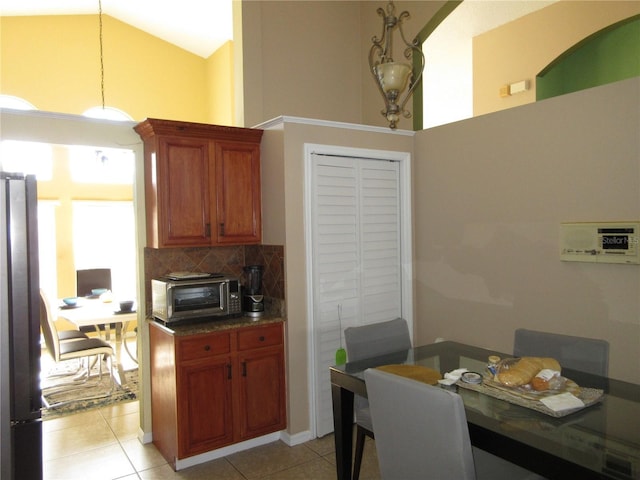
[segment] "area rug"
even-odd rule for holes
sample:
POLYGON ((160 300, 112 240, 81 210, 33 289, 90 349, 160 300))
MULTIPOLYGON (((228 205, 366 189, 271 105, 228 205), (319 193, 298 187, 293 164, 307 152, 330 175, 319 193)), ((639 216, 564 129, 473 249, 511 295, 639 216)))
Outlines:
POLYGON ((136 399, 138 390, 138 368, 125 372, 126 384, 122 387, 116 384, 112 390, 108 373, 104 372, 101 382, 97 377, 97 369, 91 370, 92 378, 80 387, 74 384, 71 388, 66 386, 60 391, 61 385, 73 382, 73 372, 78 368, 73 362, 66 362, 46 372, 43 372, 41 384, 45 399, 52 405, 48 409, 43 402, 42 417, 45 420, 90 410, 136 399))

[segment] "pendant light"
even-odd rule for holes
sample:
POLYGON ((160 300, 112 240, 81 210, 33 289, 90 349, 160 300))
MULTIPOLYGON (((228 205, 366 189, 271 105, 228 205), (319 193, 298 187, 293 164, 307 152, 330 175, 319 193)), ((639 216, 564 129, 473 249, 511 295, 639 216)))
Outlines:
POLYGON ((404 11, 396 18, 394 5, 391 0, 385 9, 379 7, 376 12, 383 18, 383 30, 380 38, 374 36, 369 54, 369 64, 371 73, 385 102, 385 108, 380 112, 388 121, 391 129, 395 129, 401 115, 408 119, 412 114, 404 108, 406 104, 421 79, 425 63, 425 57, 419 46, 419 41, 416 37, 411 43, 406 40, 403 29, 403 22, 410 17, 409 11, 404 11), (403 43, 402 54, 406 62, 395 62, 393 56, 393 36, 397 29, 403 43), (409 85, 404 97, 401 96, 409 85))

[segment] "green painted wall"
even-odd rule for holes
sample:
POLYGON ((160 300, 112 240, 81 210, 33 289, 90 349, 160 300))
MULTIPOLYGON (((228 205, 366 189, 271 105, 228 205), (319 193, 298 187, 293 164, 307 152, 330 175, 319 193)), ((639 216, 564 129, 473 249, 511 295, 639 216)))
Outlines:
POLYGON ((640 17, 632 17, 590 37, 557 59, 537 76, 536 94, 536 101, 633 77, 640 76, 640 17))

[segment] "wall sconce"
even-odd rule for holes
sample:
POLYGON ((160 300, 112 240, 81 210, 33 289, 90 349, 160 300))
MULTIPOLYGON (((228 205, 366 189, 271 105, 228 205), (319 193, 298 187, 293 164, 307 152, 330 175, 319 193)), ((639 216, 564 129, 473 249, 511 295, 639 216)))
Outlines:
POLYGON ((372 39, 373 44, 369 53, 369 62, 370 70, 375 80, 379 90, 385 102, 385 109, 380 113, 387 118, 391 129, 395 129, 401 113, 405 118, 411 118, 411 113, 404 108, 407 102, 421 78, 425 64, 425 57, 419 46, 419 42, 416 37, 410 44, 405 38, 402 26, 404 20, 410 18, 409 11, 404 11, 396 18, 395 13, 395 6, 391 0, 387 6, 386 11, 382 8, 378 8, 376 13, 383 18, 383 31, 380 40, 375 35, 372 39), (403 54, 408 63, 393 62, 393 34, 396 29, 399 30, 404 46, 403 54), (414 55, 419 55, 420 67, 416 65, 414 71, 414 55), (409 88, 404 97, 400 98, 408 83, 409 88))

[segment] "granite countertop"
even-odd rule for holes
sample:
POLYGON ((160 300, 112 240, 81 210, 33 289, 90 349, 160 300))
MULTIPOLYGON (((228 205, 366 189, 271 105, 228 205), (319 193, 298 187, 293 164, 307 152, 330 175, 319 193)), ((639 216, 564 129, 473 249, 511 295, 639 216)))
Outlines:
POLYGON ((210 320, 200 321, 192 323, 173 325, 164 325, 149 318, 147 322, 175 336, 183 336, 204 334, 238 328, 245 327, 250 327, 286 321, 283 317, 266 315, 261 317, 252 317, 246 316, 231 318, 225 318, 221 319, 213 318, 210 320))

